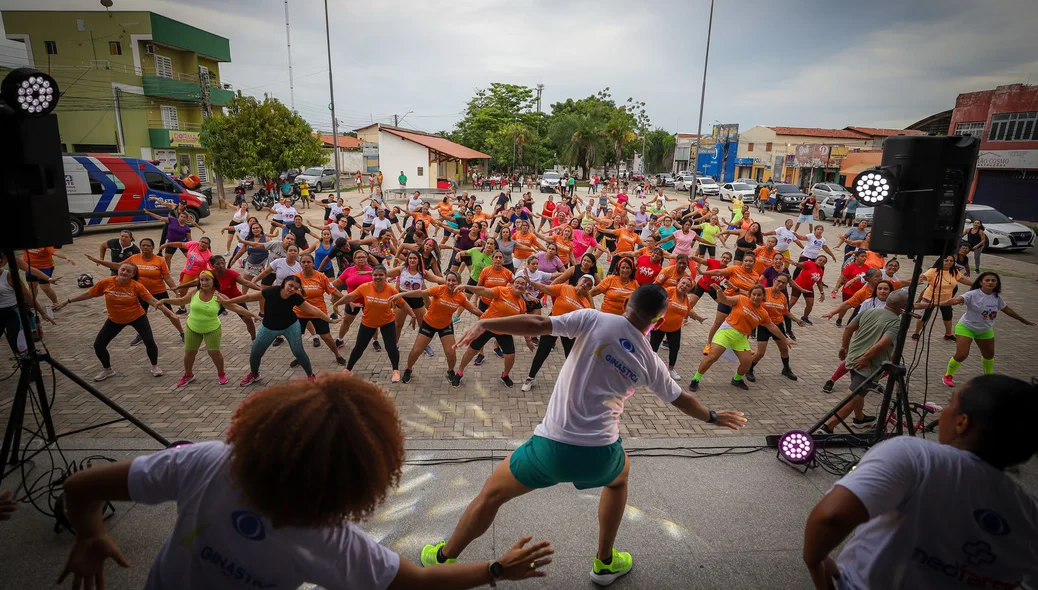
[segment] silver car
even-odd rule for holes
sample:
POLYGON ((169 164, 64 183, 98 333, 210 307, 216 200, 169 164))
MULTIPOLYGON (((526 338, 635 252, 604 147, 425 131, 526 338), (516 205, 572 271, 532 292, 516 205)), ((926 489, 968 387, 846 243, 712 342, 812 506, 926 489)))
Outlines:
POLYGON ((811 188, 810 192, 814 194, 819 201, 824 197, 831 197, 835 198, 842 194, 846 198, 850 197, 851 193, 844 187, 837 183, 816 183, 811 188))
MULTIPOLYGON (((829 196, 821 197, 817 197, 819 205, 819 221, 823 221, 834 218, 835 206, 836 198, 829 196)), ((859 206, 855 212, 855 224, 861 221, 865 221, 871 226, 874 211, 874 207, 865 207, 859 206)), ((841 211, 841 218, 845 215, 845 211, 841 211)))
POLYGON ((690 173, 680 173, 675 179, 673 185, 675 190, 683 192, 691 190, 693 179, 693 175, 690 173))
POLYGON ((336 173, 334 168, 320 167, 311 167, 295 177, 294 182, 299 184, 304 180, 313 188, 314 192, 321 192, 326 188, 334 188, 337 181, 336 173))

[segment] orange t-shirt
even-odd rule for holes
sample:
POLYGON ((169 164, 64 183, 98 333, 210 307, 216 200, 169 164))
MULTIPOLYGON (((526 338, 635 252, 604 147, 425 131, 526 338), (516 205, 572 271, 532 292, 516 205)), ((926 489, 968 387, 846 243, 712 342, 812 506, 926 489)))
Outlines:
POLYGON ((88 290, 89 294, 95 297, 104 296, 108 317, 116 324, 128 324, 146 314, 139 300, 143 299, 147 300, 153 297, 140 282, 133 280, 123 286, 116 282, 117 277, 104 277, 88 290))
POLYGON ((376 291, 373 283, 368 282, 361 285, 351 292, 360 296, 360 301, 363 305, 363 311, 361 319, 361 325, 371 328, 378 328, 395 321, 395 314, 393 308, 395 304, 390 302, 390 298, 399 292, 397 288, 389 283, 385 283, 382 291, 376 291))
POLYGON ((435 207, 440 214, 445 217, 449 217, 453 211, 453 204, 441 202, 435 207))
POLYGON ((142 254, 134 254, 124 261, 132 263, 138 267, 138 281, 152 294, 167 293, 167 285, 163 282, 163 277, 170 274, 167 263, 162 256, 154 255, 150 260, 145 261, 142 254))
POLYGON ((557 253, 560 260, 562 260, 563 264, 569 264, 570 254, 572 250, 573 244, 572 240, 567 241, 561 236, 557 235, 552 238, 557 247, 557 253))
POLYGON ((771 287, 765 290, 765 298, 763 304, 772 322, 778 324, 783 322, 784 316, 788 309, 788 297, 782 292, 775 296, 771 287))
MULTIPOLYGON (((324 294, 331 294, 336 295, 339 293, 324 274, 315 272, 310 278, 304 277, 302 273, 296 273, 302 283, 302 293, 306 302, 322 311, 327 313, 327 308, 324 294)), ((293 309, 299 318, 314 318, 315 316, 304 313, 298 306, 293 309)))
POLYGON ((772 266, 774 257, 778 253, 775 249, 764 246, 759 246, 754 251, 755 259, 754 272, 758 274, 762 274, 767 267, 772 266))
POLYGON ((431 327, 440 330, 452 324, 454 312, 466 302, 466 293, 459 288, 452 296, 446 285, 438 285, 428 289, 430 300, 427 311, 422 320, 431 327))
POLYGON ((758 273, 751 271, 746 271, 741 263, 736 263, 725 268, 726 275, 733 288, 725 291, 726 295, 731 296, 736 295, 741 290, 747 290, 757 283, 760 277, 758 273))
POLYGON ((568 284, 550 285, 549 287, 553 303, 551 313, 552 316, 559 316, 576 310, 593 308, 593 304, 589 299, 578 297, 576 288, 568 284))
MULTIPOLYGON (((492 265, 483 269, 480 274, 477 283, 478 285, 491 289, 508 285, 514 281, 513 273, 508 269, 503 267, 499 270, 495 270, 492 265)), ((481 297, 481 301, 486 305, 490 305, 492 297, 481 297)))
POLYGON ((683 274, 679 275, 677 271, 677 266, 673 264, 663 268, 654 281, 665 288, 676 287, 679 280, 684 276, 689 276, 694 284, 697 273, 695 266, 688 266, 683 274))
POLYGON ((744 295, 740 295, 739 300, 725 320, 730 326, 748 337, 760 324, 769 320, 769 315, 763 304, 758 307, 754 307, 749 297, 744 295))
POLYGON ((434 219, 430 216, 420 212, 415 212, 410 214, 413 219, 417 220, 421 219, 425 223, 427 230, 429 227, 433 220, 434 219))
POLYGON ((480 317, 480 319, 487 319, 507 317, 526 313, 526 307, 525 300, 520 296, 515 295, 511 286, 504 286, 491 289, 494 294, 492 300, 488 308, 480 317))
POLYGON ((664 332, 673 332, 681 328, 685 320, 691 311, 687 295, 683 301, 679 301, 676 287, 670 287, 666 289, 668 296, 668 306, 665 315, 655 329, 664 332))
MULTIPOLYGON (((856 291, 854 295, 845 302, 852 308, 860 306, 863 302, 873 296, 874 290, 871 285, 866 284, 856 291)), ((902 281, 895 280, 890 281, 894 290, 900 289, 902 285, 902 281)))
POLYGON ((601 311, 622 316, 625 307, 626 301, 638 286, 637 280, 632 277, 627 283, 623 283, 618 275, 609 275, 599 283, 598 287, 603 292, 604 296, 601 311))
POLYGON ((48 269, 54 267, 53 253, 56 251, 56 247, 46 247, 42 248, 25 249, 23 255, 24 260, 33 268, 40 269, 48 269))
POLYGON ((886 260, 878 254, 872 251, 866 251, 866 255, 865 266, 868 268, 875 268, 880 269, 884 267, 886 263, 886 260))
POLYGON ((642 240, 638 234, 624 229, 619 229, 615 231, 616 239, 616 243, 615 252, 630 252, 634 250, 634 246, 643 244, 642 240))
POLYGON ((523 262, 530 256, 533 255, 535 246, 539 243, 535 235, 531 232, 515 232, 511 237, 516 244, 513 253, 513 257, 523 262))
POLYGON ((489 215, 485 213, 481 212, 474 214, 473 218, 473 222, 481 222, 485 221, 489 219, 489 215))

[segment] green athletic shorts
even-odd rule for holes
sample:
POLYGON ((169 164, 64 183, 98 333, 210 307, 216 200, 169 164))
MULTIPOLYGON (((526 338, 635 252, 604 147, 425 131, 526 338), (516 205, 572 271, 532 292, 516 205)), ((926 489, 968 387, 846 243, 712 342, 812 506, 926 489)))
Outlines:
POLYGON ((207 333, 201 333, 195 332, 188 327, 185 327, 185 338, 184 342, 186 351, 198 351, 203 340, 204 340, 207 350, 214 352, 220 350, 222 335, 222 327, 218 327, 217 329, 207 333))
POLYGON ((970 338, 974 340, 982 340, 993 339, 995 336, 993 327, 984 332, 975 332, 966 326, 960 321, 955 325, 954 334, 957 336, 962 336, 970 338))
POLYGON ((748 337, 737 330, 733 328, 721 328, 716 332, 712 342, 713 343, 735 352, 751 351, 752 349, 749 343, 748 337))
POLYGON ((571 445, 534 435, 511 454, 509 464, 512 475, 524 486, 535 489, 551 487, 557 484, 570 482, 579 490, 605 486, 613 482, 623 471, 626 459, 621 440, 602 447, 588 447, 571 445))

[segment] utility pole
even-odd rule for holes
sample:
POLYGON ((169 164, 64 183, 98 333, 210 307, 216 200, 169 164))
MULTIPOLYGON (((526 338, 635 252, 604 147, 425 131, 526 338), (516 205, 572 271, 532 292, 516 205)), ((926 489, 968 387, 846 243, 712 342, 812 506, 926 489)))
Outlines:
POLYGON ((395 113, 394 115, 394 127, 397 127, 398 125, 398 117, 395 113))
POLYGON ((334 97, 334 86, 332 68, 332 56, 330 48, 330 31, 328 11, 328 1, 324 0, 324 5, 326 32, 326 40, 329 80, 330 108, 332 121, 333 141, 333 157, 336 174, 335 187, 336 185, 336 199, 340 198, 341 190, 341 175, 339 153, 338 130, 338 122, 335 114, 334 97))
POLYGON ((690 200, 694 200, 697 186, 696 180, 698 163, 699 149, 701 145, 702 125, 703 113, 705 101, 705 93, 707 78, 707 74, 709 59, 709 52, 712 29, 712 20, 714 9, 714 0, 711 0, 708 24, 708 29, 704 65, 704 70, 702 84, 700 108, 697 127, 696 154, 692 167, 692 188, 690 200))
POLYGON ((541 110, 541 100, 542 92, 544 88, 544 83, 540 83, 535 86, 537 93, 537 110, 540 114, 541 110))
POLYGON ((290 107, 294 113, 295 110, 294 97, 294 84, 292 63, 291 50, 291 44, 289 18, 289 5, 288 0, 284 0, 285 19, 287 47, 288 65, 290 100, 290 107))
MULTIPOLYGON (((212 110, 210 96, 209 72, 199 67, 198 72, 200 87, 200 94, 203 105, 203 116, 208 119, 212 114, 212 110)), ((223 176, 217 171, 213 171, 216 172, 214 180, 217 187, 218 201, 218 207, 222 209, 226 208, 225 194, 223 184, 223 176)))

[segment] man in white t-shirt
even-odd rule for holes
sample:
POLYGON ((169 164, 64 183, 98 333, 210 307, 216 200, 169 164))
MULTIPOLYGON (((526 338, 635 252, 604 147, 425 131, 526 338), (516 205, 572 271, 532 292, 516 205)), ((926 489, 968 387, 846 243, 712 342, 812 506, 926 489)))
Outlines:
MULTIPOLYGON (((148 505, 176 502, 176 524, 152 563, 145 590, 260 588, 294 590, 307 581, 325 588, 363 589, 410 588, 424 589, 467 588, 546 575, 540 568, 551 562, 551 547, 546 541, 526 546, 527 538, 514 545, 497 561, 429 569, 418 567, 377 543, 349 520, 364 516, 379 505, 399 475, 404 461, 404 443, 395 406, 376 386, 358 379, 336 374, 312 382, 298 381, 255 393, 237 409, 226 439, 181 446, 131 460, 105 464, 79 471, 64 483, 66 513, 77 537, 59 582, 71 574, 74 588, 104 588, 104 565, 109 557, 124 568, 130 565, 105 529, 101 508, 107 500, 132 501, 148 505), (273 436, 285 443, 280 452, 260 442, 273 436), (362 429, 366 435, 358 439, 347 434, 362 429), (366 460, 377 453, 380 461, 366 460)), ((5 515, 7 498, 0 494, 0 516, 5 515)))
MULTIPOLYGON (((798 262, 804 262, 808 260, 814 261, 821 255, 822 251, 826 252, 833 260, 839 260, 836 256, 830 249, 827 244, 827 240, 823 237, 824 229, 822 225, 816 225, 812 234, 803 238, 803 248, 798 262)), ((798 278, 800 271, 798 267, 794 272, 792 278, 798 278)))
POLYGON ((782 227, 777 228, 773 231, 764 233, 763 236, 771 235, 775 235, 777 240, 775 250, 783 254, 790 259, 789 249, 791 245, 795 243, 802 248, 805 246, 799 241, 808 237, 795 233, 792 228, 794 223, 792 219, 787 219, 782 227))
POLYGON ((632 569, 631 553, 617 551, 613 544, 626 506, 629 462, 619 440, 619 422, 626 400, 640 387, 646 387, 685 414, 706 422, 738 430, 746 421, 740 412, 709 410, 671 378, 662 359, 654 353, 645 336, 669 306, 666 291, 657 284, 647 284, 636 289, 627 302, 624 315, 620 316, 592 310, 579 310, 553 317, 522 315, 476 321, 455 346, 464 347, 486 331, 523 336, 561 336, 575 339, 574 347, 560 371, 543 420, 535 429, 535 435, 497 466, 477 497, 470 503, 449 539, 423 548, 422 563, 427 567, 455 561, 464 549, 490 527, 499 508, 509 500, 539 488, 570 482, 578 489, 603 487, 599 509, 599 544, 591 575, 593 582, 606 586, 632 569))
POLYGON ((929 589, 934 588, 1036 588, 1038 577, 1038 500, 1003 470, 1031 459, 1038 450, 1038 438, 1033 427, 1033 416, 1038 410, 1038 386, 1004 375, 987 375, 975 378, 959 389, 940 417, 937 442, 902 435, 874 446, 853 471, 837 482, 810 514, 805 530, 803 557, 817 589, 831 589, 835 578, 843 590, 929 589), (835 563, 828 554, 850 536, 835 563))

